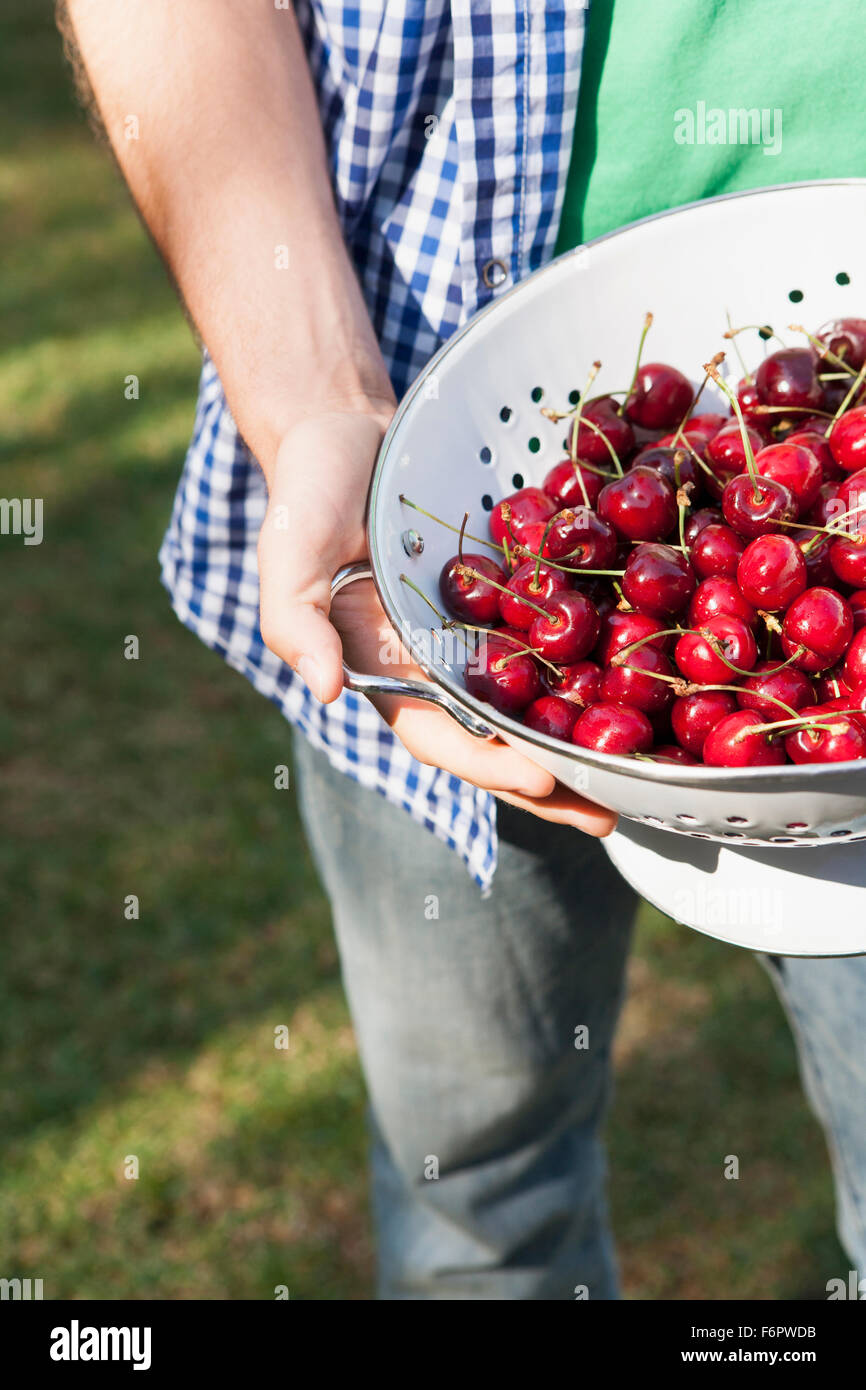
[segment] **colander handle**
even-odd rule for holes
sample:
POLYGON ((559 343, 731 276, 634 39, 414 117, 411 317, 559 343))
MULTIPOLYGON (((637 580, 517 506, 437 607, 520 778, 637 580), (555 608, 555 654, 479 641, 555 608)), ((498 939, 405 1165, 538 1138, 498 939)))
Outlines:
MULTIPOLYGON (((356 672, 343 663, 343 671, 345 686, 362 694, 383 693, 424 700, 437 706, 455 720, 463 729, 477 737, 490 738, 495 736, 495 731, 471 712, 463 708, 454 698, 430 683, 356 672)), ((343 588, 361 579, 373 579, 372 569, 368 561, 361 561, 341 568, 336 574, 331 585, 331 596, 332 600, 343 588)))

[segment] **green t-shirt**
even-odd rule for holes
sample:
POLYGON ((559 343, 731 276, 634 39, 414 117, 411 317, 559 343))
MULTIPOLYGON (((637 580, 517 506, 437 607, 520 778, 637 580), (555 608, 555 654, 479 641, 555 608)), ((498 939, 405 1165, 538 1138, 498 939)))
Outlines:
POLYGON ((866 92, 861 55, 864 11, 858 0, 631 0, 592 0, 586 39, 574 142, 557 245, 557 254, 646 215, 725 192, 815 178, 866 176, 866 92))

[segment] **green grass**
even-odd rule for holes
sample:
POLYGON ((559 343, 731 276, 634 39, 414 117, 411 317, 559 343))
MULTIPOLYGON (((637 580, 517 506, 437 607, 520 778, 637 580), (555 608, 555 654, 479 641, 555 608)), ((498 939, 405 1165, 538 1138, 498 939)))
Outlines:
MULTIPOLYGON (((46 2, 6 0, 0 56, 0 111, 23 135, 0 165, 0 460, 3 495, 45 498, 45 542, 39 548, 0 538, 4 607, 0 700, 0 918, 4 925, 0 1067, 0 1274, 44 1278, 46 1297, 268 1298, 284 1283, 293 1298, 370 1298, 372 1261, 366 1193, 363 1088, 324 902, 303 843, 291 794, 273 789, 273 766, 288 759, 288 730, 280 715, 177 624, 159 583, 156 556, 193 417, 198 358, 187 328, 115 172, 74 108, 46 2), (140 400, 123 399, 126 374, 140 376, 140 400), (123 638, 139 636, 140 660, 123 660, 123 638), (140 897, 140 920, 124 919, 126 895, 140 897), (290 1028, 289 1051, 273 1048, 278 1026, 290 1028), (139 1178, 124 1176, 128 1155, 137 1156, 139 1178)), ((822 1140, 800 1093, 791 1041, 769 984, 749 956, 679 929, 648 909, 643 912, 617 1057, 617 1095, 610 1126, 613 1200, 626 1292, 633 1298, 787 1298, 821 1293, 826 1279, 848 1268, 832 1234, 832 1195, 822 1140), (727 1153, 740 1156, 740 1181, 721 1178, 727 1153)))

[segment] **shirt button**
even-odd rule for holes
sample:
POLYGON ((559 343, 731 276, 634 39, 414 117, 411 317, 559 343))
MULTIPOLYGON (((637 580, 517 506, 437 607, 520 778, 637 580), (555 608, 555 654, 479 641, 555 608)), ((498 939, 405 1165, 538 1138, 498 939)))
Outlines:
POLYGON ((501 286, 508 277, 509 272, 506 264, 501 259, 495 258, 484 264, 482 271, 482 278, 486 288, 495 289, 501 286))

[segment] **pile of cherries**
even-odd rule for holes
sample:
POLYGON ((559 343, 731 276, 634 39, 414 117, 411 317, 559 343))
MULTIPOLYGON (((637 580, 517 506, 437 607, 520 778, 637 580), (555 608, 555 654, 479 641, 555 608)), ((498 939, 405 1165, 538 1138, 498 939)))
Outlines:
POLYGON ((441 570, 440 589, 450 628, 461 628, 474 647, 464 678, 470 693, 539 732, 597 751, 679 763, 730 767, 831 762, 866 758, 866 318, 832 321, 800 346, 775 350, 732 391, 719 374, 721 352, 703 370, 729 401, 731 414, 695 413, 700 395, 680 371, 665 363, 638 363, 629 391, 589 398, 587 388, 572 411, 542 411, 553 422, 568 418, 567 456, 550 469, 541 487, 520 487, 491 510, 489 539, 468 536, 465 517, 457 551, 441 570))

